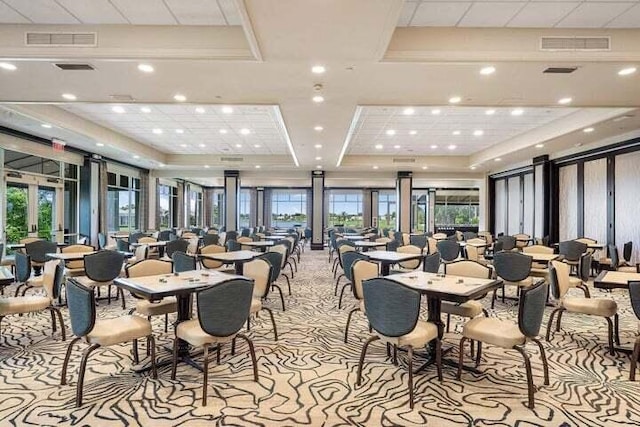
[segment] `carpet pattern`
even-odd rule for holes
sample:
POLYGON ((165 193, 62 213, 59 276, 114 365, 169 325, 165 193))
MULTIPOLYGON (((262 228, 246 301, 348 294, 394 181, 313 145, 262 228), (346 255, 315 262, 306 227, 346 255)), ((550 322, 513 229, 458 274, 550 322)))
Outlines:
MULTIPOLYGON (((286 295, 286 280, 278 280, 285 293, 286 311, 282 312, 277 292, 270 295, 265 305, 274 310, 280 339, 274 343, 270 320, 266 313, 253 320, 249 335, 253 340, 257 351, 260 380, 254 383, 247 345, 240 341, 233 357, 228 346, 223 348, 221 364, 210 363, 208 405, 201 407, 202 373, 191 367, 180 363, 175 381, 170 380, 170 366, 159 369, 158 380, 132 372, 131 345, 122 345, 99 349, 91 355, 87 366, 83 407, 75 408, 75 387, 81 354, 87 344, 77 344, 69 366, 69 385, 59 386, 61 368, 67 343, 62 341, 59 332, 51 336, 49 313, 7 317, 3 320, 0 341, 0 425, 157 426, 251 425, 276 426, 400 425, 555 426, 640 425, 640 382, 628 382, 629 360, 625 354, 608 355, 605 319, 565 314, 561 331, 545 343, 550 369, 550 385, 543 386, 542 369, 536 345, 529 346, 537 391, 535 411, 527 408, 526 374, 519 353, 485 345, 479 375, 463 371, 462 381, 455 380, 456 368, 443 366, 444 382, 438 382, 434 366, 414 376, 416 409, 410 410, 408 403, 407 372, 403 352, 398 367, 387 360, 385 347, 377 341, 371 345, 365 361, 362 386, 355 386, 358 357, 364 341, 369 337, 367 321, 361 312, 354 313, 347 345, 342 341, 347 314, 357 304, 349 291, 339 311, 327 252, 306 250, 291 285, 293 296, 286 295)), ((626 291, 603 292, 591 289, 594 298, 613 298, 619 303, 621 342, 630 346, 637 335, 637 322, 630 308, 626 291)), ((153 319, 160 360, 171 356, 163 347, 172 345, 172 332, 163 333, 164 318, 153 319)), ((516 321, 518 309, 514 302, 498 303, 490 315, 516 321)), ((451 331, 446 334, 443 347, 458 346, 463 319, 453 317, 451 331)), ((103 303, 97 309, 99 317, 110 318, 125 314, 119 303, 103 303)), ((62 310, 69 336, 71 332, 67 309, 62 310)), ((455 347, 445 358, 458 360, 455 347)), ((474 366, 467 350, 465 365, 474 366)), ((131 297, 127 298, 127 310, 135 304, 131 297)), ((547 307, 543 328, 552 309, 547 307)), ((485 298, 484 306, 490 308, 490 297, 485 298)))

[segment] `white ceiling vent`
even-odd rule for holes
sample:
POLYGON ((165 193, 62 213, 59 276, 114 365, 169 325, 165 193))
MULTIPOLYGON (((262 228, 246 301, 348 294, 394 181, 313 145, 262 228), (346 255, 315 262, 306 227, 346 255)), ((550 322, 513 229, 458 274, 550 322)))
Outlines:
POLYGON ((545 51, 609 51, 611 48, 611 41, 610 37, 603 37, 595 36, 591 37, 587 36, 562 37, 550 36, 541 37, 540 46, 540 50, 545 51))
POLYGON ((25 44, 28 46, 36 46, 41 47, 45 46, 54 47, 66 47, 70 46, 77 47, 97 47, 97 33, 93 32, 25 32, 25 44))
POLYGON ((393 158, 392 161, 394 163, 415 163, 415 158, 393 158))
POLYGON ((245 158, 241 157, 221 157, 220 160, 222 162, 243 162, 245 158))

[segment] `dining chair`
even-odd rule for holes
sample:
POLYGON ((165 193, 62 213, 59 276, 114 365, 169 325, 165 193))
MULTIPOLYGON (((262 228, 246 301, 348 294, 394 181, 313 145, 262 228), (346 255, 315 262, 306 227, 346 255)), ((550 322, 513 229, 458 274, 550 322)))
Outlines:
POLYGON ((640 265, 632 266, 624 265, 624 263, 621 263, 619 259, 619 255, 617 247, 613 244, 609 244, 607 247, 607 251, 609 258, 604 260, 605 262, 601 259, 600 262, 600 268, 603 268, 609 270, 625 272, 632 272, 634 273, 639 272, 640 265))
MULTIPOLYGON (((446 327, 446 332, 449 332, 450 326, 450 316, 454 315, 470 319, 472 319, 483 313, 487 318, 489 314, 480 301, 486 294, 479 297, 475 300, 470 300, 463 303, 457 303, 446 301, 442 301, 441 306, 441 313, 447 314, 446 327)), ((450 263, 444 264, 444 273, 456 276, 486 279, 490 279, 493 273, 492 269, 482 264, 475 261, 465 260, 460 260, 450 263)))
POLYGON ((587 252, 588 247, 586 243, 579 242, 574 240, 559 242, 559 254, 563 256, 562 261, 566 263, 571 266, 571 270, 577 268, 580 257, 583 253, 587 252))
POLYGON ((219 244, 220 238, 221 237, 217 234, 205 234, 203 237, 202 242, 203 240, 203 246, 214 245, 215 245, 219 244))
POLYGON ((354 297, 358 303, 349 313, 347 319, 344 336, 344 342, 347 343, 348 339, 348 332, 353 313, 360 310, 364 315, 366 313, 362 284, 364 280, 372 279, 379 276, 379 263, 368 261, 364 259, 359 259, 354 262, 351 267, 352 272, 351 273, 353 284, 352 288, 354 297))
MULTIPOLYGON (((108 305, 111 301, 111 288, 113 284, 113 280, 120 276, 122 267, 124 263, 124 255, 116 251, 104 250, 92 254, 84 255, 85 274, 92 281, 89 285, 92 288, 98 288, 98 293, 101 286, 107 286, 107 291, 108 305)), ((125 309, 125 302, 124 293, 121 288, 116 287, 116 299, 121 296, 122 308, 125 309)))
MULTIPOLYGON (((84 264, 84 258, 79 260, 70 260, 65 262, 65 275, 68 277, 85 275, 84 264)), ((74 244, 61 248, 61 253, 88 253, 96 251, 93 246, 82 244, 74 244)))
POLYGON ((347 281, 342 287, 339 298, 339 303, 338 308, 341 309, 342 301, 345 289, 352 286, 353 280, 351 266, 358 260, 364 260, 368 259, 367 255, 359 252, 353 251, 347 251, 342 256, 342 265, 344 270, 344 274, 339 277, 336 283, 336 288, 334 294, 337 294, 337 288, 339 281, 340 277, 345 277, 347 281))
POLYGON ((424 250, 427 246, 427 237, 424 235, 413 235, 415 236, 410 236, 410 245, 416 246, 422 250, 424 250))
POLYGON ((356 247, 354 242, 345 239, 337 241, 337 251, 336 249, 337 255, 334 261, 332 270, 333 274, 334 279, 338 273, 338 267, 342 268, 342 254, 349 251, 356 251, 356 247))
POLYGON ((423 263, 423 271, 430 273, 438 273, 440 268, 441 263, 440 252, 435 252, 428 255, 424 258, 423 263))
POLYGON ((291 295, 291 291, 290 280, 289 276, 285 273, 285 268, 288 262, 287 259, 289 250, 287 245, 281 244, 275 244, 269 248, 267 252, 275 252, 281 255, 280 275, 286 278, 289 295, 291 295))
MULTIPOLYGON (((217 254, 226 252, 225 247, 218 245, 207 245, 199 248, 198 252, 200 255, 213 254, 217 254)), ((200 257, 200 261, 202 268, 209 269, 220 269, 224 264, 222 261, 214 260, 210 258, 200 257)))
POLYGON ((243 245, 243 243, 253 242, 253 240, 251 237, 247 236, 240 236, 237 241, 241 246, 241 250, 251 250, 254 248, 251 246, 243 245))
MULTIPOLYGON (((417 259, 398 262, 398 266, 402 269, 399 271, 395 271, 392 273, 411 271, 417 269, 421 266, 422 262, 422 257, 417 259)), ((397 248, 397 253, 410 254, 422 254, 422 250, 420 247, 412 245, 405 245, 397 248)))
MULTIPOLYGON (((539 277, 543 278, 548 282, 548 263, 536 262, 535 263, 532 259, 532 263, 530 272, 530 276, 535 277, 539 277)), ((528 246, 522 248, 523 254, 554 254, 554 249, 550 247, 537 244, 528 246)))
POLYGON ((47 240, 36 240, 25 245, 25 250, 26 254, 30 256, 33 269, 34 269, 35 275, 39 275, 41 269, 44 264, 48 259, 46 253, 54 253, 58 252, 58 247, 56 242, 52 242, 47 240))
MULTIPOLYGON (((61 330, 62 341, 66 341, 65 327, 62 315, 59 309, 53 305, 54 301, 58 298, 60 290, 59 286, 64 275, 64 264, 59 260, 52 260, 46 262, 43 267, 43 274, 40 276, 45 295, 35 295, 0 298, 0 325, 4 317, 11 315, 40 312, 46 310, 50 311, 51 315, 52 334, 57 331, 56 321, 59 321, 61 330)), ((28 256, 23 254, 18 255, 28 258, 28 256)))
POLYGON ((233 252, 242 250, 241 244, 236 240, 231 240, 227 239, 225 243, 225 245, 227 252, 233 252))
POLYGON ((587 251, 581 255, 578 263, 577 270, 577 277, 570 276, 569 281, 569 286, 572 288, 577 288, 583 291, 585 297, 590 299, 590 292, 587 284, 588 284, 590 273, 592 261, 592 253, 587 251))
MULTIPOLYGON (((516 286, 518 295, 522 288, 530 287, 533 283, 533 278, 530 276, 532 261, 531 257, 521 253, 512 251, 504 251, 494 254, 493 265, 498 279, 502 280, 502 301, 504 304, 505 298, 505 286, 516 286)), ((494 292, 492 300, 492 309, 494 308, 497 295, 497 288, 494 292)))
POLYGON ((173 240, 172 237, 173 233, 172 230, 161 230, 158 234, 157 240, 160 241, 164 241, 168 242, 173 240))
POLYGON ((433 254, 438 252, 437 244, 438 240, 433 237, 429 237, 428 236, 427 241, 428 254, 433 254))
POLYGON ((467 339, 479 342, 476 357, 476 366, 480 364, 482 351, 482 343, 488 344, 507 349, 513 349, 519 352, 523 357, 526 371, 528 388, 528 409, 534 409, 535 405, 534 395, 535 391, 529 355, 525 349, 527 342, 532 341, 537 344, 543 364, 544 384, 549 385, 548 365, 544 348, 538 337, 540 330, 548 293, 548 285, 540 279, 537 283, 528 288, 523 290, 519 302, 517 325, 509 320, 504 320, 493 317, 477 317, 471 320, 464 325, 461 339, 459 345, 459 361, 456 379, 461 380, 464 352, 464 344, 467 339))
POLYGON ((96 306, 94 290, 77 282, 75 278, 69 278, 67 285, 67 299, 72 330, 75 337, 68 345, 64 361, 62 366, 61 385, 67 385, 67 370, 70 357, 73 347, 78 341, 83 340, 90 345, 83 353, 79 369, 76 391, 76 407, 81 407, 83 399, 83 385, 87 361, 90 354, 101 347, 110 346, 132 341, 134 362, 139 363, 137 340, 146 337, 151 356, 152 378, 157 379, 155 355, 155 341, 150 322, 140 316, 122 315, 109 319, 96 318, 96 306))
POLYGON ((141 245, 137 246, 134 252, 134 256, 129 258, 126 260, 126 264, 132 264, 139 261, 146 259, 149 257, 149 249, 148 245, 144 244, 139 244, 141 245))
POLYGON ((229 240, 237 240, 237 239, 239 236, 237 231, 231 230, 230 231, 226 231, 225 238, 225 242, 229 240))
POLYGON ((513 236, 516 240, 516 248, 520 250, 529 245, 531 237, 531 236, 525 233, 518 233, 513 236))
MULTIPOLYGON (((165 319, 165 324, 164 331, 168 332, 168 314, 177 312, 177 299, 173 296, 165 297, 158 301, 150 301, 137 295, 132 292, 132 294, 137 300, 135 307, 129 311, 129 316, 136 312, 145 317, 150 321, 152 316, 157 316, 164 315, 165 319)), ((167 261, 155 259, 146 259, 126 266, 125 271, 126 277, 131 278, 150 276, 171 274, 173 271, 173 263, 167 261)))
POLYGON ((17 285, 14 296, 18 297, 22 289, 22 296, 24 296, 29 289, 42 287, 42 276, 32 277, 32 264, 29 256, 21 252, 15 252, 14 265, 14 281, 17 285))
POLYGON ((253 380, 258 383, 258 375, 257 362, 253 342, 240 331, 249 316, 253 297, 253 282, 245 279, 232 279, 196 292, 198 317, 178 324, 174 341, 171 379, 175 380, 176 374, 178 351, 178 341, 183 340, 195 347, 204 347, 203 364, 203 385, 202 406, 206 405, 207 401, 208 371, 209 361, 209 346, 214 345, 228 343, 239 337, 247 342, 253 365, 253 380))
POLYGON ((517 242, 516 237, 507 235, 503 235, 498 237, 497 241, 501 243, 502 249, 502 250, 506 251, 510 251, 515 249, 516 248, 516 244, 517 242))
POLYGON ((432 341, 436 343, 435 348, 438 379, 442 382, 441 355, 441 343, 438 333, 438 328, 436 324, 419 320, 421 296, 419 292, 387 278, 374 278, 362 282, 364 302, 366 309, 365 313, 374 333, 364 344, 360 356, 358 367, 356 385, 361 385, 363 363, 368 347, 373 341, 380 340, 385 343, 399 347, 406 347, 408 360, 408 373, 409 405, 412 410, 414 406, 413 373, 413 348, 422 348, 432 341))
POLYGON ((557 313, 556 332, 560 331, 562 315, 564 312, 602 317, 606 319, 608 328, 608 333, 609 351, 611 355, 615 355, 614 346, 614 339, 619 345, 619 323, 617 311, 617 304, 613 299, 601 298, 571 297, 566 295, 571 286, 570 281, 570 265, 559 261, 552 261, 549 273, 549 280, 553 297, 558 301, 558 307, 552 311, 547 324, 546 340, 549 341, 553 321, 557 313))
POLYGON ((462 233, 464 242, 469 240, 478 238, 477 234, 474 232, 468 231, 462 233))
MULTIPOLYGON (((630 281, 628 287, 629 287, 629 291, 631 306, 636 317, 640 322, 640 281, 630 281)), ((634 345, 633 351, 631 357, 631 361, 629 379, 631 381, 635 381, 637 361, 640 356, 640 334, 636 339, 634 345)))
MULTIPOLYGON (((275 342, 278 340, 278 336, 276 324, 272 310, 264 306, 263 302, 269 294, 272 270, 272 265, 268 260, 258 258, 244 264, 243 272, 243 276, 253 279, 254 283, 250 314, 256 314, 263 310, 267 311, 269 315, 272 324, 275 342)), ((247 329, 249 331, 251 316, 247 317, 247 329)))
POLYGON ((181 239, 169 240, 165 245, 163 260, 170 260, 174 252, 181 252, 186 253, 188 249, 189 244, 188 240, 181 239))
POLYGON ((197 261, 195 257, 184 252, 174 251, 172 255, 173 267, 173 272, 178 273, 196 270, 197 261))
MULTIPOLYGON (((285 304, 282 290, 279 285, 275 283, 281 274, 282 260, 282 254, 278 252, 272 252, 267 251, 257 258, 266 260, 272 265, 271 274, 270 286, 278 290, 280 297, 283 313, 285 310, 285 304)), ((290 285, 289 287, 289 295, 291 295, 290 285)))
POLYGON ((454 261, 459 258, 460 254, 460 246, 457 241, 449 240, 442 240, 437 242, 437 250, 440 254, 443 263, 446 263, 454 261))

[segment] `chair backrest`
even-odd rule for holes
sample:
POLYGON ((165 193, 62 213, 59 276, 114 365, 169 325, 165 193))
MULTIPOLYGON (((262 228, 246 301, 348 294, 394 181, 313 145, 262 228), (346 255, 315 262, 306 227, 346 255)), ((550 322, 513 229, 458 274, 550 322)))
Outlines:
MULTIPOLYGON (((210 254, 221 253, 226 251, 225 247, 218 245, 207 245, 199 248, 199 254, 210 254)), ((221 267, 224 264, 220 261, 219 261, 203 257, 201 257, 200 260, 203 268, 213 269, 221 267)))
POLYGON ((142 260, 148 258, 149 248, 148 246, 143 244, 144 245, 141 245, 137 246, 134 254, 136 261, 142 260))
POLYGON ((469 240, 477 238, 477 234, 473 232, 467 231, 468 232, 463 232, 463 237, 465 241, 469 241, 469 240))
POLYGON ((283 244, 275 244, 274 246, 270 247, 268 251, 271 252, 276 252, 280 254, 282 258, 281 269, 285 267, 289 253, 289 251, 288 246, 287 246, 283 244))
POLYGON ((589 280, 592 261, 592 255, 590 252, 586 252, 582 254, 579 260, 577 273, 582 281, 586 283, 589 280))
POLYGON ((242 228, 240 236, 243 237, 248 237, 250 234, 250 230, 247 228, 242 228))
POLYGON ((459 276, 469 277, 487 279, 491 278, 492 270, 488 267, 474 261, 468 260, 461 260, 445 264, 444 267, 445 274, 449 274, 459 276))
POLYGON ((203 245, 206 246, 214 244, 218 244, 220 240, 220 236, 217 234, 205 234, 203 237, 203 245))
POLYGON ((442 240, 447 238, 447 237, 446 233, 438 232, 439 233, 434 233, 432 237, 437 240, 442 240))
POLYGON ((62 274, 64 274, 64 264, 59 260, 52 260, 45 262, 42 272, 42 285, 48 298, 52 301, 57 297, 56 290, 56 279, 60 280, 58 270, 60 265, 62 268, 62 274))
POLYGON ((190 239, 196 237, 198 237, 197 234, 190 231, 183 231, 182 235, 181 233, 181 238, 186 239, 190 239))
POLYGON ((244 264, 243 271, 243 276, 251 278, 254 282, 253 295, 258 298, 264 298, 268 296, 272 275, 272 264, 266 259, 260 258, 256 258, 244 264))
POLYGON ((191 271, 196 269, 196 257, 186 254, 185 252, 175 251, 171 257, 173 261, 173 266, 174 272, 178 273, 187 271, 191 271))
POLYGON ((400 242, 397 240, 395 239, 388 242, 387 242, 386 246, 386 250, 389 251, 397 251, 398 247, 400 246, 400 242))
POLYGON ((550 264, 548 276, 552 294, 555 299, 562 299, 566 294, 570 287, 570 272, 571 266, 560 261, 553 260, 550 264))
POLYGON ((144 244, 150 243, 154 243, 158 241, 158 239, 153 237, 147 236, 143 236, 138 239, 137 243, 144 244))
POLYGON ((342 257, 342 265, 346 279, 350 282, 352 282, 351 272, 352 273, 351 267, 356 260, 368 259, 366 255, 362 253, 354 251, 349 251, 342 254, 341 259, 342 257))
POLYGON ((25 254, 21 252, 16 252, 14 260, 15 270, 15 278, 16 282, 20 283, 24 283, 30 278, 32 270, 30 256, 25 254))
POLYGON ((46 253, 53 253, 57 252, 57 243, 46 240, 38 240, 33 242, 25 244, 25 250, 27 254, 31 257, 31 262, 43 263, 47 261, 46 253))
POLYGON ((494 253, 500 252, 504 250, 504 245, 502 241, 496 241, 493 246, 493 249, 494 253))
POLYGON ((170 230, 163 230, 158 233, 158 238, 157 236, 158 241, 167 241, 167 242, 171 240, 172 231, 170 230))
POLYGON ((92 254, 84 255, 84 263, 85 273, 88 278, 97 282, 108 282, 113 280, 119 276, 124 262, 124 255, 116 251, 103 250, 92 254))
POLYGON ((116 248, 118 251, 125 252, 129 251, 129 243, 127 240, 123 239, 116 239, 116 248))
POLYGON ((449 262, 454 260, 458 258, 460 251, 460 247, 457 241, 449 240, 442 240, 437 243, 437 249, 441 257, 445 262, 449 262))
POLYGON ((238 236, 238 235, 237 231, 236 231, 230 230, 232 231, 227 231, 225 235, 225 241, 230 240, 237 240, 238 236))
POLYGON ((437 245, 438 240, 433 237, 428 237, 427 240, 428 253, 431 254, 437 253, 438 252, 437 245))
POLYGON ((410 236, 410 244, 414 246, 416 246, 422 250, 423 249, 427 246, 427 237, 424 235, 417 235, 413 236, 410 236))
POLYGON ((241 249, 241 244, 236 240, 227 240, 225 244, 226 248, 228 252, 240 251, 242 248, 241 249))
MULTIPOLYGON (((61 248, 61 253, 79 253, 92 252, 96 249, 92 246, 81 244, 74 244, 61 248)), ((84 267, 84 260, 71 260, 66 262, 66 267, 70 269, 76 269, 84 267)))
POLYGON ((199 291, 197 295, 198 319, 201 327, 207 334, 218 337, 227 337, 239 332, 249 317, 251 304, 253 296, 253 282, 245 279, 233 279, 199 291))
POLYGON ((145 259, 126 266, 125 269, 126 276, 130 278, 159 275, 172 273, 173 268, 173 264, 172 262, 156 259, 145 259))
POLYGON ((276 281, 280 275, 281 270, 282 266, 283 255, 281 253, 273 251, 268 251, 257 257, 260 259, 264 259, 268 261, 272 266, 271 274, 271 278, 270 282, 276 281))
POLYGON ((479 231, 478 234, 479 237, 485 240, 487 244, 491 245, 493 242, 493 238, 492 234, 488 231, 479 231))
POLYGON ((107 238, 105 234, 103 233, 98 233, 98 249, 100 250, 104 249, 107 245, 107 238))
POLYGON ((522 247, 522 252, 525 253, 535 253, 552 254, 554 253, 554 249, 549 247, 537 244, 535 245, 527 246, 523 248, 522 247))
POLYGON ((559 242, 559 252, 567 261, 577 262, 582 254, 587 251, 587 244, 573 240, 569 241, 559 242))
POLYGON ((412 331, 417 323, 420 310, 420 293, 388 278, 374 278, 362 282, 367 317, 372 328, 382 335, 390 337, 397 337, 405 335, 412 331))
POLYGON ((494 266, 497 275, 504 280, 511 282, 518 282, 527 278, 530 274, 532 262, 532 257, 518 252, 504 251, 502 252, 494 253, 493 267, 494 266))
POLYGON ((187 240, 188 244, 186 252, 192 254, 196 255, 198 250, 199 244, 199 238, 196 236, 188 238, 187 240))
POLYGON ((623 259, 628 263, 632 262, 631 261, 631 257, 633 248, 633 243, 631 241, 624 243, 623 250, 623 259))
POLYGON ((66 286, 66 295, 72 332, 79 337, 87 335, 93 328, 95 324, 96 314, 96 309, 95 298, 93 290, 82 285, 72 278, 69 278, 66 286))
POLYGON ((140 232, 134 232, 129 235, 129 244, 131 244, 138 243, 139 239, 147 236, 145 235, 147 234, 140 232))
POLYGON ((364 259, 358 259, 351 265, 352 288, 354 297, 359 300, 363 300, 363 289, 362 285, 363 281, 374 278, 379 277, 379 263, 368 261, 364 259))
POLYGON ((468 260, 473 261, 479 261, 480 258, 479 249, 478 247, 471 245, 467 245, 465 248, 466 256, 468 260))
POLYGON ((426 256, 423 260, 423 271, 430 273, 438 273, 441 261, 440 253, 436 252, 426 256))
POLYGON ((530 235, 523 233, 518 233, 520 234, 516 234, 512 237, 516 238, 516 245, 518 248, 522 248, 528 245, 529 241, 531 237, 530 235))
POLYGON ((611 266, 613 269, 617 269, 619 265, 619 256, 617 248, 614 244, 608 244, 607 247, 607 254, 611 261, 611 266))
POLYGON ((640 320, 640 281, 630 281, 628 287, 629 287, 629 291, 631 306, 638 320, 640 320))
MULTIPOLYGON (((422 250, 420 247, 412 245, 406 245, 397 248, 397 252, 401 253, 416 254, 421 254, 422 250)), ((410 260, 399 262, 399 264, 402 268, 409 269, 415 269, 419 267, 422 261, 421 259, 417 259, 413 260, 410 260)))
POLYGON ((539 335, 541 325, 547 300, 548 286, 542 279, 537 283, 530 287, 522 289, 519 301, 518 324, 521 333, 527 337, 535 337, 539 335))
POLYGON ((498 242, 502 243, 502 250, 509 251, 515 248, 516 246, 516 237, 507 235, 503 235, 499 237, 498 238, 498 242))
POLYGON ((175 239, 177 240, 168 241, 165 245, 165 255, 172 258, 172 254, 177 251, 186 253, 188 248, 189 244, 188 240, 182 239, 175 239))

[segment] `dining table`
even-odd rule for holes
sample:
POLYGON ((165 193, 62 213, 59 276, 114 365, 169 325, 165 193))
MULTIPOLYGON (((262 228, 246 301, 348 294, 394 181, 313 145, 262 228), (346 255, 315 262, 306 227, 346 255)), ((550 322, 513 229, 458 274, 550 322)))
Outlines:
MULTIPOLYGON (((19 250, 27 248, 25 243, 17 243, 15 244, 11 244, 7 245, 7 249, 14 250, 19 250)), ((57 242, 57 247, 60 248, 68 246, 68 244, 66 243, 61 242, 57 242)))
POLYGON ((535 262, 548 264, 550 262, 556 260, 560 258, 560 254, 542 253, 522 252, 522 254, 526 255, 532 258, 532 261, 535 262))
POLYGON ((4 287, 9 285, 13 283, 14 281, 14 276, 11 271, 11 269, 5 266, 0 266, 0 289, 4 290, 4 287))
MULTIPOLYGON (((49 259, 56 259, 66 261, 64 262, 70 261, 83 260, 84 256, 96 253, 98 251, 88 251, 84 252, 68 252, 64 253, 60 252, 52 253, 47 253, 46 256, 49 259)), ((124 251, 117 251, 122 254, 127 258, 133 257, 134 254, 132 252, 124 251)))
POLYGON ((241 250, 239 251, 235 251, 215 253, 199 254, 197 255, 202 258, 206 258, 222 262, 226 264, 234 263, 236 275, 242 275, 243 271, 244 263, 249 261, 261 255, 259 252, 248 250, 241 250))
POLYGON ((362 240, 357 240, 352 243, 357 247, 355 248, 361 248, 363 252, 367 252, 369 249, 373 248, 386 247, 387 243, 385 242, 381 242, 362 240))
POLYGON ((372 251, 366 252, 367 257, 373 261, 379 262, 381 265, 381 276, 388 276, 390 271, 390 266, 399 262, 420 259, 426 256, 422 253, 406 253, 391 251, 384 251, 380 250, 378 251, 372 251))
POLYGON ((265 253, 266 249, 275 245, 275 242, 272 240, 261 240, 259 241, 245 242, 241 242, 241 246, 247 246, 258 249, 260 251, 265 253))

